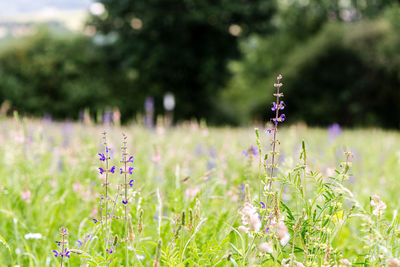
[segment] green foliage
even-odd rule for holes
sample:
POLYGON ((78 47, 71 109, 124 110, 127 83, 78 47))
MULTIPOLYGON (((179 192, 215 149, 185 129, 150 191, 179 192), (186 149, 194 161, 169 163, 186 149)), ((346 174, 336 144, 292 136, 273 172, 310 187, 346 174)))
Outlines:
POLYGON ((288 105, 287 114, 289 121, 303 121, 311 125, 328 125, 335 122, 348 126, 371 125, 396 128, 400 126, 398 116, 400 110, 397 104, 400 98, 400 74, 399 70, 400 60, 397 51, 400 41, 400 29, 399 24, 400 10, 399 6, 393 6, 378 19, 353 23, 328 23, 316 34, 301 42, 297 41, 295 37, 284 32, 280 32, 265 38, 253 37, 243 44, 245 55, 244 62, 232 62, 231 69, 236 73, 227 90, 221 94, 227 103, 234 103, 231 108, 241 115, 242 122, 251 118, 266 119, 264 103, 272 100, 267 93, 271 89, 265 84, 271 84, 277 70, 285 74, 285 82, 284 87, 288 88, 285 101, 288 105))
POLYGON ((42 116, 47 113, 56 118, 77 118, 80 111, 87 107, 94 111, 118 104, 118 100, 113 94, 111 88, 117 83, 119 78, 124 78, 117 73, 110 72, 102 59, 102 52, 93 45, 90 39, 82 36, 66 36, 62 37, 52 35, 45 30, 41 30, 38 34, 19 40, 13 40, 4 47, 0 54, 0 97, 1 102, 7 100, 11 102, 12 107, 25 114, 42 116))

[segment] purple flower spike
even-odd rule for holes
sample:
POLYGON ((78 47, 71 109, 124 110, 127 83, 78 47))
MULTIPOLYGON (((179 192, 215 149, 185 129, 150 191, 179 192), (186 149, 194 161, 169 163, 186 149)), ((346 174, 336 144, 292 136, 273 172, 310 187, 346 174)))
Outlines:
POLYGON ((129 174, 132 175, 133 173, 134 167, 129 167, 129 174))
POLYGON ((263 209, 265 208, 265 204, 262 202, 259 203, 261 204, 263 209))
POLYGON ((125 206, 126 204, 127 206, 128 200, 122 200, 122 202, 125 206))
POLYGON ((102 153, 98 153, 98 154, 100 157, 99 161, 100 160, 101 161, 105 161, 105 159, 106 159, 104 154, 102 153))
POLYGON ((134 180, 132 180, 134 179, 130 180, 129 184, 131 188, 132 187, 133 187, 134 180))
POLYGON ((128 160, 128 162, 134 163, 133 162, 134 157, 132 156, 130 156, 128 160))
POLYGON ((101 174, 102 174, 106 171, 102 168, 100 167, 98 168, 100 173, 101 174))
POLYGON ((58 256, 58 252, 55 250, 51 251, 54 253, 54 257, 57 257, 58 256))
POLYGON ((117 167, 113 166, 110 170, 110 172, 114 174, 115 172, 115 168, 117 167))

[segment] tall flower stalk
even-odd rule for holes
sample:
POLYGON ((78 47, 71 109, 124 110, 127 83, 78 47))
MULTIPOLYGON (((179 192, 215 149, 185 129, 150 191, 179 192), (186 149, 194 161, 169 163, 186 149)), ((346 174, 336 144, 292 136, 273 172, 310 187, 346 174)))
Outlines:
MULTIPOLYGON (((106 237, 108 238, 109 234, 108 235, 109 229, 109 225, 108 221, 109 217, 108 207, 109 197, 109 173, 115 173, 115 166, 109 167, 110 165, 110 158, 111 160, 110 153, 111 149, 108 147, 107 138, 107 132, 105 131, 101 134, 103 134, 103 143, 105 151, 104 153, 99 153, 99 160, 105 162, 105 169, 99 166, 99 170, 100 174, 105 174, 105 183, 103 183, 103 185, 105 189, 104 202, 105 200, 105 208, 106 212, 105 217, 106 237)), ((106 251, 108 248, 108 240, 106 242, 106 251)), ((103 224, 103 216, 101 216, 101 221, 103 224)), ((102 207, 99 208, 102 209, 102 207)))
POLYGON ((60 250, 53 250, 54 255, 57 259, 58 255, 60 258, 60 266, 62 267, 63 265, 63 261, 64 257, 70 258, 70 252, 67 247, 67 242, 66 238, 68 235, 68 231, 65 227, 61 227, 60 229, 61 241, 55 241, 55 242, 58 246, 60 250))
POLYGON ((128 267, 128 243, 129 239, 128 226, 128 214, 127 210, 128 200, 128 186, 132 187, 135 180, 131 179, 128 183, 128 175, 132 175, 133 173, 134 167, 128 166, 128 163, 133 163, 134 156, 130 156, 128 159, 127 146, 127 138, 126 134, 123 133, 123 137, 121 149, 122 151, 122 157, 121 162, 123 166, 120 169, 120 174, 122 174, 124 179, 123 187, 124 189, 124 196, 122 202, 124 205, 124 220, 125 224, 126 246, 126 264, 128 267))
POLYGON ((276 156, 280 153, 277 149, 277 144, 279 144, 279 140, 277 138, 278 127, 278 123, 282 122, 286 119, 285 114, 280 114, 279 111, 284 109, 285 105, 283 101, 280 101, 280 98, 283 97, 283 93, 279 91, 282 86, 281 82, 282 76, 280 73, 277 77, 277 83, 273 84, 277 91, 273 94, 276 98, 276 102, 273 102, 272 111, 275 111, 275 117, 271 119, 274 125, 273 128, 268 130, 271 133, 273 133, 273 138, 271 143, 272 147, 272 151, 269 152, 271 156, 271 162, 268 166, 270 170, 270 175, 267 179, 266 184, 268 184, 268 192, 270 192, 272 188, 272 183, 274 179, 274 172, 277 167, 276 160, 276 156))

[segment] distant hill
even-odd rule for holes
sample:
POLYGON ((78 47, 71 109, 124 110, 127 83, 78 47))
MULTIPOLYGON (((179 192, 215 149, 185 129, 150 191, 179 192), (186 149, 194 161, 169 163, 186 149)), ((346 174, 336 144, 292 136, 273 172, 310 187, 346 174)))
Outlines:
POLYGON ((52 29, 61 33, 66 30, 78 31, 82 30, 87 14, 90 4, 95 1, 89 0, 14 0, 12 1, 0 1, 0 39, 12 37, 19 37, 33 33, 36 26, 46 24, 52 29))

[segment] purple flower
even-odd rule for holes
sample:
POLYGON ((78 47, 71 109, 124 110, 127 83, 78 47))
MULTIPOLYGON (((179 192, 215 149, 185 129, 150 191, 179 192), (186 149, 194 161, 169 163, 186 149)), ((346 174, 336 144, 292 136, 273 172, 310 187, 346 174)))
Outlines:
POLYGON ((102 168, 100 167, 98 168, 100 173, 101 174, 102 174, 106 171, 102 168))
POLYGON ((55 241, 55 242, 59 247, 61 243, 61 241, 55 241))
POLYGON ((69 258, 70 257, 69 253, 71 252, 67 250, 67 249, 66 247, 64 253, 60 253, 60 256, 63 257, 65 256, 69 258))
POLYGON ((144 107, 145 105, 145 110, 148 112, 153 111, 154 107, 154 98, 152 97, 147 97, 145 101, 144 107))
POLYGON ((100 160, 101 161, 105 161, 105 159, 106 159, 104 154, 102 153, 98 153, 98 154, 100 157, 99 161, 100 160))
POLYGON ((265 204, 262 202, 259 203, 261 204, 263 209, 265 208, 265 204))
POLYGON ((255 156, 259 155, 258 154, 258 148, 257 147, 252 145, 249 150, 250 150, 251 153, 255 156))
POLYGON ((77 247, 81 247, 82 246, 82 242, 79 240, 77 240, 76 243, 77 243, 77 247))
POLYGON ((106 251, 110 254, 111 254, 115 251, 112 249, 114 249, 113 245, 110 249, 106 249, 106 251))
POLYGON ((132 181, 131 179, 129 183, 130 187, 133 187, 133 183, 136 182, 132 179, 132 181))
POLYGON ((248 155, 248 151, 247 150, 243 150, 242 153, 244 155, 247 157, 248 155))
POLYGON ((338 123, 334 123, 336 124, 333 124, 328 127, 328 131, 329 135, 332 140, 336 138, 341 135, 341 128, 339 124, 338 123))
POLYGON ((122 174, 124 172, 122 168, 120 168, 120 174, 122 174))
POLYGON ((127 206, 128 200, 122 200, 122 202, 125 206, 126 204, 127 206))
POLYGON ((273 107, 271 109, 272 111, 276 111, 278 109, 283 110, 285 107, 285 105, 283 101, 282 100, 278 106, 277 103, 273 102, 273 107))
POLYGON ((284 121, 286 117, 285 114, 282 114, 277 118, 270 119, 275 123, 282 122, 284 121))
POLYGON ((129 162, 133 163, 133 161, 134 157, 132 156, 130 156, 127 162, 129 162))
POLYGON ((129 174, 132 175, 133 173, 134 167, 129 167, 129 174))
POLYGON ((58 255, 58 251, 54 250, 52 252, 54 253, 54 257, 57 257, 58 255))
POLYGON ((91 219, 94 221, 95 225, 98 221, 97 219, 91 219))
POLYGON ((113 166, 110 170, 110 172, 114 174, 115 172, 115 168, 117 167, 113 166))

